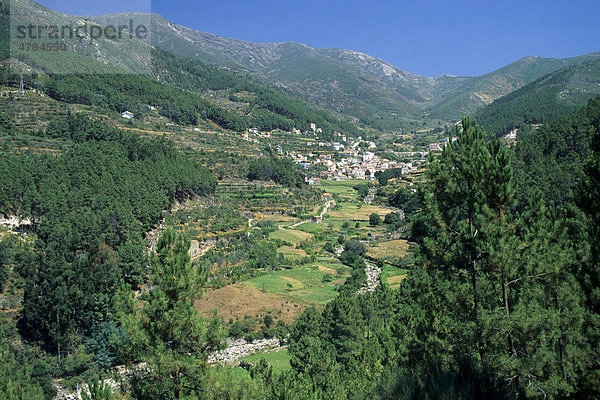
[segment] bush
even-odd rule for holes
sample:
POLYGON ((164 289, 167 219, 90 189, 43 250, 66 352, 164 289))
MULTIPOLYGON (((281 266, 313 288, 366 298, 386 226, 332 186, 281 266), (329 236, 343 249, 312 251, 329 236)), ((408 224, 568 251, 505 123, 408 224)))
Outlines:
POLYGON ((325 251, 333 254, 335 253, 335 249, 332 243, 331 242, 328 242, 324 245, 323 250, 325 251))
POLYGON ((401 221, 401 219, 398 213, 387 213, 384 219, 384 223, 387 224, 395 224, 401 221))
POLYGON ((255 322, 250 317, 246 317, 242 320, 239 320, 233 323, 229 328, 229 336, 233 338, 241 338, 253 332, 255 328, 255 322))
POLYGON ((76 350, 75 354, 72 355, 65 358, 61 365, 62 369, 62 376, 75 376, 80 375, 87 370, 92 366, 92 360, 93 356, 87 352, 85 346, 81 345, 76 350))
POLYGON ((100 369, 108 369, 118 364, 117 348, 123 344, 127 339, 127 335, 123 329, 115 326, 113 322, 104 322, 97 325, 92 331, 89 339, 86 344, 87 349, 94 355, 94 362, 100 369))
POLYGON ((274 322, 272 316, 267 314, 263 319, 264 326, 267 328, 270 328, 273 323, 274 322))
POLYGON ((378 214, 374 213, 371 213, 369 217, 369 222, 371 226, 377 226, 381 224, 381 218, 378 214))

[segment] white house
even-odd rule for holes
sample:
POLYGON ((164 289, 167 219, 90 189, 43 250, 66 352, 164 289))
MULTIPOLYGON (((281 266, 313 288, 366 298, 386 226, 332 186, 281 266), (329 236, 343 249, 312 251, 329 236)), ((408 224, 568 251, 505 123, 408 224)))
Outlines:
POLYGON ((134 118, 134 114, 129 111, 124 111, 121 115, 123 116, 121 117, 128 119, 132 119, 134 118))

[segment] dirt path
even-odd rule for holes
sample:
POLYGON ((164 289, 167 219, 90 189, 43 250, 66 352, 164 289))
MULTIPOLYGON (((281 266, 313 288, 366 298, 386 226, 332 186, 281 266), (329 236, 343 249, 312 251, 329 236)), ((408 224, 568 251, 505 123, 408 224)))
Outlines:
MULTIPOLYGON (((322 223, 323 218, 325 214, 329 211, 334 202, 333 201, 329 201, 324 204, 323 209, 319 215, 316 223, 322 223)), ((282 225, 277 226, 281 229, 293 229, 302 224, 307 223, 313 221, 311 220, 303 220, 298 222, 291 225, 286 226, 282 225)))

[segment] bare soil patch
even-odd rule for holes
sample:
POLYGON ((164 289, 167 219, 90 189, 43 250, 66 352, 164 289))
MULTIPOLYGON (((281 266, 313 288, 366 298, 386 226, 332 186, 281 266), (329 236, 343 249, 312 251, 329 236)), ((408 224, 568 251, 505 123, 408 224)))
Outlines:
POLYGON ((245 315, 255 316, 258 314, 263 315, 270 311, 274 318, 283 320, 287 324, 291 323, 301 314, 305 307, 302 303, 292 301, 280 295, 273 293, 265 293, 256 288, 250 286, 239 284, 234 284, 212 291, 206 292, 201 299, 195 301, 195 306, 205 318, 212 316, 213 310, 217 310, 220 317, 227 322, 231 317, 234 321, 237 318, 242 319, 245 315))

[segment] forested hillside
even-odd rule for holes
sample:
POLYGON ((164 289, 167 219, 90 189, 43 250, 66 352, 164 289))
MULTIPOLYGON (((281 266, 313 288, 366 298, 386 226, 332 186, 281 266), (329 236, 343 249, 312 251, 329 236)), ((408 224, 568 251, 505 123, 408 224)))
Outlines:
POLYGON ((60 155, 3 152, 0 156, 0 213, 30 218, 36 240, 14 249, 15 271, 22 280, 24 292, 22 316, 20 320, 20 332, 30 340, 42 343, 44 348, 60 355, 73 351, 76 344, 89 335, 98 323, 109 320, 114 310, 113 295, 122 280, 136 287, 144 282, 147 275, 145 246, 142 239, 147 231, 158 222, 162 211, 178 200, 211 193, 217 181, 208 170, 177 152, 170 143, 159 139, 151 140, 110 128, 81 116, 73 115, 66 120, 53 121, 47 131, 48 136, 62 139, 70 146, 60 155))
MULTIPOLYGON (((183 56, 213 64, 239 68, 256 73, 262 79, 268 82, 276 82, 304 98, 323 107, 354 117, 366 124, 383 131, 420 129, 424 126, 436 126, 438 121, 456 120, 462 115, 472 113, 493 101, 547 74, 562 68, 598 58, 597 54, 562 59, 535 57, 526 57, 497 70, 483 75, 470 77, 443 75, 428 77, 412 74, 371 55, 345 49, 331 48, 327 49, 313 48, 301 43, 292 42, 274 43, 254 43, 236 39, 227 38, 177 25, 158 15, 153 15, 153 43, 158 47, 183 56)), ((99 16, 96 20, 104 23, 116 20, 119 16, 99 16)))
MULTIPOLYGON (((133 41, 125 51, 113 41, 100 38, 56 57, 50 52, 25 52, 19 55, 23 64, 41 73, 68 71, 72 73, 107 73, 111 71, 145 73, 152 70, 156 56, 150 54, 158 49, 207 64, 222 67, 221 76, 228 75, 232 69, 238 71, 235 81, 241 78, 262 96, 266 90, 274 103, 259 97, 258 102, 266 100, 265 107, 253 107, 245 112, 255 117, 251 124, 263 123, 265 128, 269 126, 288 126, 290 119, 302 127, 307 119, 318 118, 325 131, 350 129, 343 122, 354 121, 379 131, 410 130, 437 127, 439 123, 458 119, 461 115, 471 113, 499 98, 547 74, 567 66, 576 65, 599 58, 597 53, 563 59, 527 57, 484 75, 471 77, 458 77, 447 75, 428 77, 412 74, 370 55, 346 49, 317 49, 296 42, 278 43, 254 43, 225 38, 177 25, 156 14, 125 13, 88 17, 88 21, 103 25, 135 20, 151 26, 152 42, 133 41), (281 103, 284 96, 286 113, 272 108, 281 103)), ((30 0, 13 0, 13 12, 17 15, 27 15, 32 23, 43 26, 68 24, 73 26, 78 24, 77 17, 50 10, 30 0)), ((164 78, 182 82, 181 72, 190 79, 189 63, 182 71, 162 74, 164 78)), ((214 76, 213 68, 196 67, 197 71, 214 76)), ((158 60, 165 67, 164 60, 158 60)))
POLYGON ((499 136, 503 135, 514 129, 529 132, 532 125, 547 123, 559 117, 565 117, 583 105, 591 98, 600 94, 600 60, 593 60, 582 64, 565 68, 542 77, 531 83, 495 101, 475 114, 475 118, 482 126, 486 126, 489 133, 499 136))
MULTIPOLYGON (((316 123, 326 137, 335 131, 353 134, 359 132, 356 125, 317 107, 282 89, 277 89, 230 68, 219 68, 181 57, 159 49, 146 49, 146 58, 152 58, 151 75, 127 73, 123 65, 108 66, 97 60, 70 54, 64 57, 37 56, 31 60, 21 60, 28 65, 24 78, 26 87, 39 89, 55 99, 70 103, 99 106, 107 110, 121 112, 129 110, 139 118, 147 114, 149 106, 157 108, 160 113, 178 124, 196 125, 199 121, 210 120, 225 129, 240 131, 251 128, 267 131, 278 129, 289 131, 295 128, 305 131, 310 130, 310 123, 316 123), (76 64, 80 69, 82 74, 45 74, 45 70, 62 71, 60 63, 76 64)), ((0 35, 3 59, 8 57, 8 43, 9 25, 8 12, 4 12, 0 18, 0 35)), ((18 85, 17 69, 10 70, 6 64, 0 67, 0 85, 18 85)), ((23 1, 23 6, 36 15, 38 11, 34 2, 23 1)), ((65 18, 71 16, 59 15, 47 10, 54 18, 65 18)))
MULTIPOLYGON (((335 131, 353 134, 359 132, 353 124, 343 121, 326 112, 309 106, 301 100, 230 71, 221 70, 171 55, 158 50, 155 54, 157 80, 141 75, 123 74, 95 74, 42 76, 37 74, 25 74, 26 87, 36 87, 55 99, 69 103, 98 106, 107 110, 121 112, 128 110, 139 118, 148 113, 150 106, 157 108, 160 114, 179 124, 195 125, 202 120, 211 120, 223 128, 238 131, 253 128, 269 131, 275 129, 290 131, 295 128, 305 131, 310 130, 310 123, 316 123, 326 137, 335 131), (222 104, 216 104, 206 99, 208 92, 221 91, 222 98, 236 106, 229 110, 222 104)), ((2 67, 1 84, 15 84, 19 77, 2 67)))
POLYGON ((282 89, 273 88, 239 72, 226 68, 218 68, 172 54, 156 48, 153 53, 153 66, 156 79, 184 89, 200 93, 215 92, 222 92, 222 96, 235 104, 241 104, 247 127, 255 127, 263 130, 280 129, 289 131, 295 128, 308 131, 312 122, 322 129, 326 137, 335 131, 354 134, 358 132, 357 127, 323 110, 310 105, 305 101, 282 89))
MULTIPOLYGON (((580 210, 570 197, 559 207, 547 207, 541 190, 525 199, 515 195, 523 185, 519 177, 513 177, 510 152, 497 142, 487 142, 485 131, 463 119, 464 132, 457 132, 459 140, 446 148, 441 157, 430 162, 427 183, 420 188, 421 208, 412 231, 420 245, 418 261, 398 290, 380 290, 371 295, 342 294, 323 311, 309 310, 296 322, 290 338, 293 372, 275 381, 271 389, 273 398, 289 393, 299 393, 296 397, 345 398, 592 398, 597 396, 598 347, 597 292, 598 272, 596 226, 592 222, 597 215, 595 194, 598 182, 597 147, 585 174, 586 187, 576 183, 571 188, 587 199, 580 210)), ((598 140, 598 119, 591 118, 580 122, 588 135, 583 140, 598 140)), ((573 120, 584 114, 598 113, 598 104, 596 99, 587 109, 573 115, 573 120)), ((582 169, 587 161, 579 159, 578 167, 582 169)))
POLYGON ((591 154, 592 132, 596 132, 600 123, 600 98, 596 98, 589 101, 588 105, 567 117, 557 119, 526 135, 522 135, 519 143, 516 148, 513 166, 517 185, 517 197, 520 205, 526 204, 527 200, 533 196, 536 191, 541 191, 547 203, 559 206, 565 206, 572 203, 577 199, 585 173, 585 164, 591 154))

